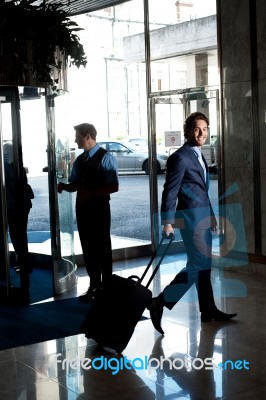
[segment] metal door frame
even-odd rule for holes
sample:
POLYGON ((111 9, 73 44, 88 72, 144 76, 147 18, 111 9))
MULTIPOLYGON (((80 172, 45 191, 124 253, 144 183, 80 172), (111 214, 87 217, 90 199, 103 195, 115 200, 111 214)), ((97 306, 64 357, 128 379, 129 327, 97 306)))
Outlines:
POLYGON ((1 217, 1 225, 3 228, 3 232, 0 233, 3 234, 3 243, 4 269, 6 280, 6 284, 3 295, 8 296, 10 292, 10 275, 9 268, 10 270, 9 256, 8 233, 7 209, 6 199, 5 182, 4 164, 3 147, 3 143, 2 120, 2 114, 1 103, 6 101, 6 96, 0 96, 0 178, 1 212, 0 219, 1 217))

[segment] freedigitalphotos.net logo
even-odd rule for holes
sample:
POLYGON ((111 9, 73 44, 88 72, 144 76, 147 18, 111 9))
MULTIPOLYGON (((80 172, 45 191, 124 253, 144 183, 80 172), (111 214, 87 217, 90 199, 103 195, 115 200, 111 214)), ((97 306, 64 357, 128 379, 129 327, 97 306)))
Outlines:
POLYGON ((224 361, 219 363, 218 366, 219 367, 225 370, 250 370, 250 362, 244 359, 245 360, 236 360, 234 361, 229 359, 229 360, 224 361))
POLYGON ((213 358, 207 358, 203 359, 199 358, 192 358, 188 357, 171 359, 161 356, 158 358, 150 358, 147 356, 129 359, 125 356, 120 358, 101 356, 90 359, 91 358, 85 358, 81 359, 77 358, 72 359, 62 358, 62 354, 60 352, 56 357, 57 364, 62 364, 62 369, 69 371, 69 369, 76 370, 82 369, 85 370, 93 370, 95 371, 108 370, 112 371, 112 375, 116 375, 123 370, 147 370, 149 374, 154 370, 167 368, 169 370, 180 370, 184 368, 188 370, 199 370, 201 369, 210 370, 214 369, 213 358))

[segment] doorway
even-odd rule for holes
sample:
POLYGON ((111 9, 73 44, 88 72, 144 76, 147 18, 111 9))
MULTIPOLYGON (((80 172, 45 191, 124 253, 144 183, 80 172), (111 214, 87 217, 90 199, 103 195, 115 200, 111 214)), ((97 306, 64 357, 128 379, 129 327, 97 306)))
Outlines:
MULTIPOLYGON (((49 289, 43 297, 52 297, 70 289, 76 282, 74 252, 74 240, 72 199, 66 196, 63 201, 57 197, 56 187, 58 178, 57 169, 59 162, 64 162, 64 171, 66 180, 69 172, 70 156, 67 133, 58 128, 64 119, 62 108, 63 96, 58 96, 58 100, 48 95, 44 89, 39 88, 5 87, 1 86, 0 90, 1 152, 0 150, 1 208, 2 222, 0 232, 3 245, 1 253, 1 285, 7 297, 12 296, 13 290, 22 286, 22 268, 19 263, 16 245, 10 227, 10 212, 8 208, 10 179, 6 172, 11 164, 14 172, 14 184, 12 210, 19 215, 27 198, 27 190, 32 190, 26 232, 26 245, 28 249, 28 256, 27 267, 30 272, 30 293, 35 292, 39 290, 31 285, 38 272, 42 269, 51 274, 49 289), (60 139, 64 148, 56 146, 60 139), (25 178, 28 183, 25 190, 25 178)), ((41 292, 41 281, 39 289, 41 292)))
MULTIPOLYGON (((220 148, 219 144, 220 140, 219 105, 219 93, 218 89, 211 89, 206 88, 193 88, 152 94, 150 98, 151 122, 151 141, 154 146, 158 137, 164 137, 165 141, 164 145, 166 153, 170 155, 180 147, 185 142, 183 128, 185 120, 190 113, 197 111, 204 113, 209 119, 210 132, 208 142, 203 146, 202 150, 208 163, 210 182, 209 194, 215 215, 219 218, 219 202, 218 197, 220 177, 219 175, 220 155, 220 148)), ((157 174, 151 174, 151 181, 152 192, 151 201, 152 217, 151 221, 153 236, 153 242, 157 248, 161 238, 161 233, 162 229, 160 216, 161 200, 165 177, 157 174)), ((175 230, 175 238, 168 252, 170 254, 179 254, 183 252, 184 248, 180 233, 178 229, 175 230)), ((164 273, 156 275, 153 281, 153 292, 161 292, 161 287, 167 277, 165 269, 164 273)), ((219 253, 219 244, 218 239, 213 244, 213 253, 219 253)), ((167 246, 166 242, 163 246, 167 246)))
MULTIPOLYGON (((208 164, 210 176, 210 187, 209 191, 210 197, 215 214, 219 215, 218 199, 220 152, 220 137, 219 94, 218 88, 199 87, 180 90, 158 93, 151 95, 151 135, 152 139, 156 144, 157 137, 164 137, 165 141, 164 146, 166 154, 170 155, 180 147, 185 142, 183 131, 184 121, 189 114, 196 111, 202 112, 208 117, 209 121, 210 132, 206 144, 201 148, 208 164)), ((153 219, 153 232, 155 232, 155 242, 159 241, 161 229, 159 213, 161 197, 163 188, 164 177, 155 174, 152 181, 153 191, 155 194, 152 199, 153 219)), ((177 231, 175 239, 175 245, 181 242, 181 236, 177 231)))

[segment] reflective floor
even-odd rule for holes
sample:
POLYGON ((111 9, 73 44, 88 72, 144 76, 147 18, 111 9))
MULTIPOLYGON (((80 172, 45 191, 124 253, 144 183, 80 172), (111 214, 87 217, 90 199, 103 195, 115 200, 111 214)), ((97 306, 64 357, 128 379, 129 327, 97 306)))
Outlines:
MULTIPOLYGON (((201 324, 199 316, 197 299, 193 288, 171 311, 165 310, 162 322, 165 335, 161 336, 155 331, 149 319, 139 322, 131 339, 123 354, 119 356, 109 349, 100 349, 93 340, 86 339, 83 334, 6 350, 0 352, 0 398, 4 400, 80 400, 84 399, 97 400, 145 400, 154 399, 161 400, 188 399, 199 400, 230 399, 266 399, 266 376, 265 372, 266 338, 266 322, 265 318, 266 298, 266 290, 264 280, 259 274, 248 274, 252 266, 245 266, 245 273, 227 272, 217 269, 213 271, 213 280, 216 303, 224 312, 238 312, 237 320, 227 323, 216 322, 201 324)), ((184 266, 185 256, 179 254, 178 259, 172 256, 168 256, 151 289, 156 294, 165 286, 179 269, 184 266)), ((125 276, 136 274, 140 276, 147 263, 147 259, 137 259, 124 262, 115 262, 115 273, 125 276)), ((78 296, 87 289, 89 281, 83 268, 78 268, 78 285, 67 295, 58 298, 78 296)), ((146 310, 144 316, 150 317, 146 310)))

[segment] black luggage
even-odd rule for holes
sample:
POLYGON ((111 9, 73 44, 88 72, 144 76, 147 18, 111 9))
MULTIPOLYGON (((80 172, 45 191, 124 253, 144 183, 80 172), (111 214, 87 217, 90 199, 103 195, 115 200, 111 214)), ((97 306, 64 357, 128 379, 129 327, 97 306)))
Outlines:
POLYGON ((172 242, 174 237, 172 233, 169 237, 163 237, 158 248, 157 253, 165 238, 167 238, 168 242, 150 278, 145 286, 141 284, 156 256, 156 252, 152 257, 143 274, 140 278, 134 275, 126 278, 113 274, 110 280, 106 286, 94 300, 90 307, 89 311, 80 328, 80 332, 85 334, 86 337, 94 339, 99 345, 113 349, 120 353, 124 350, 133 334, 135 327, 149 303, 152 297, 152 293, 148 288, 172 242))

